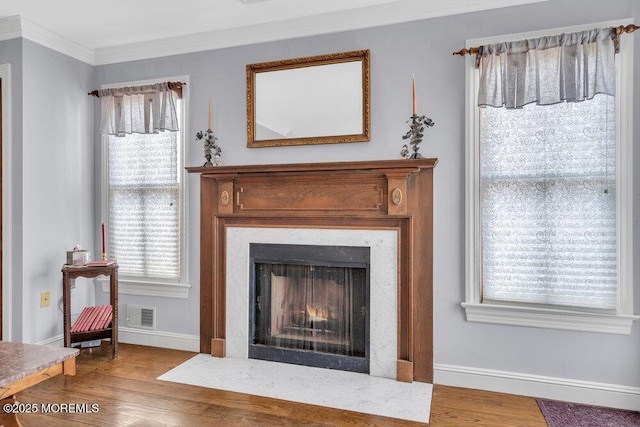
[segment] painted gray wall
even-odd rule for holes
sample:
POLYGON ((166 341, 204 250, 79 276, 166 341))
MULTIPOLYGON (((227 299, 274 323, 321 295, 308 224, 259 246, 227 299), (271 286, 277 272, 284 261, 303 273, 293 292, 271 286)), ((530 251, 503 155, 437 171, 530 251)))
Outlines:
MULTIPOLYGON (((95 154, 93 147, 93 107, 86 93, 92 82, 94 72, 93 67, 24 39, 15 39, 1 43, 0 63, 10 63, 12 67, 12 134, 12 159, 13 179, 11 183, 13 198, 11 209, 13 213, 12 287, 12 340, 28 342, 41 342, 62 335, 62 315, 59 304, 62 296, 60 268, 65 261, 65 252, 79 242, 90 248, 94 243, 93 229, 95 213, 93 209, 94 182, 91 176, 95 154), (44 291, 51 291, 51 306, 40 309, 40 293, 44 291)), ((72 307, 74 312, 94 299, 93 286, 80 286, 72 294, 72 307)))
MULTIPOLYGON (((22 153, 23 187, 23 278, 24 296, 23 339, 28 342, 38 342, 62 333, 60 304, 62 295, 60 266, 66 261, 66 252, 78 243, 86 249, 91 248, 94 242, 94 214, 93 207, 94 183, 91 178, 94 158, 92 100, 86 95, 93 79, 93 67, 87 64, 24 39, 23 46, 23 100, 24 104, 22 153), (51 307, 40 308, 40 295, 42 291, 51 291, 51 307)), ((76 288, 72 292, 72 313, 78 314, 82 307, 93 301, 94 289, 87 280, 78 280, 76 288)))
MULTIPOLYGON (((10 185, 12 185, 12 199, 9 206, 3 206, 4 211, 10 209, 13 222, 11 227, 14 237, 11 243, 11 252, 10 256, 12 280, 11 297, 11 331, 6 331, 9 327, 5 326, 4 337, 8 336, 15 341, 21 341, 23 332, 22 311, 23 292, 22 283, 22 241, 21 237, 22 223, 22 171, 19 166, 22 158, 22 64, 22 42, 19 38, 0 42, 0 64, 11 64, 11 79, 12 109, 11 119, 12 141, 3 140, 3 144, 11 143, 11 154, 12 176, 10 185)), ((8 254, 4 254, 5 260, 8 254)), ((5 181, 4 186, 8 185, 5 181)))
MULTIPOLYGON (((42 287, 57 287, 63 252, 78 239, 98 249, 100 152, 79 145, 98 146, 100 139, 96 130, 90 131, 98 114, 97 103, 87 98, 85 89, 78 81, 98 87, 103 84, 182 75, 190 75, 189 121, 185 130, 190 135, 206 127, 208 98, 213 98, 213 126, 223 150, 223 164, 257 164, 398 158, 411 108, 411 74, 416 75, 419 113, 432 117, 437 126, 428 130, 421 150, 425 156, 440 158, 435 174, 434 239, 434 360, 438 363, 640 387, 640 333, 636 323, 631 336, 623 336, 471 323, 466 322, 460 304, 464 296, 464 61, 450 54, 463 47, 467 39, 629 18, 640 21, 640 3, 635 0, 556 0, 547 2, 363 30, 95 67, 93 82, 90 67, 26 42, 23 112, 25 137, 16 140, 20 130, 14 128, 14 145, 25 144, 17 173, 24 177, 24 186, 16 197, 23 206, 23 241, 14 244, 24 255, 24 277, 14 286, 25 291, 21 317, 13 323, 22 326, 24 341, 36 341, 61 332, 61 318, 33 306, 42 287), (359 49, 371 49, 371 101, 372 137, 368 143, 246 149, 245 118, 245 64, 359 49), (64 97, 62 114, 53 114, 50 101, 41 98, 64 97), (67 217, 72 209, 94 221, 71 223, 67 217), (94 169, 72 170, 83 160, 94 169), (55 124, 64 117, 72 121, 67 128, 55 124), (76 183, 74 179, 91 181, 92 189, 76 183), (50 237, 43 233, 59 226, 50 237), (93 118, 85 116, 94 106, 93 118), (49 129, 55 128, 62 133, 55 135, 49 129), (65 185, 71 185, 75 191, 66 191, 65 185), (71 128, 74 121, 81 131, 71 128)), ((190 233, 189 237, 191 294, 188 300, 120 296, 121 309, 128 303, 158 306, 158 331, 198 335, 199 299, 199 184, 197 175, 188 177, 190 233)), ((634 265, 640 265, 639 205, 640 171, 634 171, 635 194, 634 265)), ((203 164, 202 147, 191 137, 187 165, 203 164)), ((640 271, 635 270, 635 312, 640 314, 640 271)), ((640 81, 640 51, 636 45, 634 60, 634 81, 640 81)), ((634 85, 634 105, 640 105, 640 85, 634 85)), ((640 139, 640 123, 635 123, 634 141, 636 148, 640 139)), ((106 296, 97 291, 97 299, 106 301, 106 296)), ((7 54, 0 49, 0 64, 7 54)), ((640 154, 635 150, 636 165, 640 154)))
MULTIPOLYGON (((223 164, 253 164, 398 158, 407 119, 411 112, 411 75, 416 75, 419 113, 432 117, 437 126, 428 130, 422 151, 425 156, 440 158, 435 174, 434 251, 434 334, 434 361, 438 363, 633 386, 640 386, 640 331, 636 324, 631 336, 623 336, 472 323, 466 322, 460 303, 464 297, 464 69, 463 59, 450 54, 465 46, 465 40, 498 35, 629 18, 640 20, 638 1, 557 0, 550 2, 329 35, 297 39, 97 67, 96 84, 101 84, 184 74, 190 75, 190 135, 206 126, 207 102, 212 97, 214 114, 213 126, 223 150, 223 164), (357 49, 371 49, 371 98, 372 138, 368 143, 252 149, 246 148, 245 121, 245 64, 357 49)), ((197 334, 199 184, 197 175, 189 179, 191 232, 190 237, 192 293, 188 302, 145 299, 148 304, 159 305, 159 329, 197 334)), ((203 162, 201 147, 193 142, 188 164, 199 165, 203 162)), ((640 54, 635 51, 635 80, 640 82, 640 54)), ((636 313, 640 312, 640 285, 635 280, 636 313)), ((640 105, 640 95, 636 84, 633 104, 640 105)), ((634 231, 637 262, 638 258, 638 227, 634 231)), ((635 143, 640 137, 640 127, 636 122, 635 143)), ((633 178, 637 189, 639 174, 637 170, 633 178)))

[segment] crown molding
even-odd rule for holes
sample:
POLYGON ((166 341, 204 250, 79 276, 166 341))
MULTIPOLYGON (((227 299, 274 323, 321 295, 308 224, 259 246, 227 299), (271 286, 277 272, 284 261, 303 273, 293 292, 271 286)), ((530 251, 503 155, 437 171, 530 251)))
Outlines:
POLYGON ((92 65, 102 65, 176 55, 246 45, 355 30, 432 18, 549 1, 553 0, 463 0, 451 1, 436 6, 423 0, 404 0, 374 6, 340 11, 243 27, 205 32, 143 42, 98 48, 94 50, 62 36, 20 16, 14 16, 0 19, 0 41, 22 37, 92 65))
POLYGON ((1 18, 0 21, 0 41, 11 40, 9 39, 19 38, 22 36, 21 25, 19 16, 9 16, 11 17, 1 18))
POLYGON ((74 58, 94 66, 94 52, 90 49, 64 37, 48 29, 21 16, 11 16, 11 17, 0 19, 0 41, 5 40, 22 37, 46 47, 74 58))
POLYGON ((547 1, 552 0, 460 0, 436 7, 423 0, 407 0, 362 8, 354 9, 255 25, 251 26, 199 33, 164 39, 95 49, 95 65, 101 65, 189 53, 289 39, 335 33, 452 15, 547 1))
POLYGON ((46 28, 23 17, 20 17, 22 24, 22 37, 59 52, 74 58, 91 65, 95 65, 94 60, 94 52, 90 49, 76 42, 66 38, 46 28))

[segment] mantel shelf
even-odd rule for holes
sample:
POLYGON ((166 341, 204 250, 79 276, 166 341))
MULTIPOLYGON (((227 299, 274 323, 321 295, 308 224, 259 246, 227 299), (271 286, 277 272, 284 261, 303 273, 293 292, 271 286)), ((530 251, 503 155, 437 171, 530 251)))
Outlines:
POLYGON ((210 174, 253 173, 294 172, 350 171, 363 170, 404 169, 416 169, 433 168, 437 164, 438 160, 434 158, 425 158, 421 159, 370 160, 366 161, 336 162, 310 163, 274 164, 254 165, 240 165, 187 167, 186 169, 189 173, 210 174))

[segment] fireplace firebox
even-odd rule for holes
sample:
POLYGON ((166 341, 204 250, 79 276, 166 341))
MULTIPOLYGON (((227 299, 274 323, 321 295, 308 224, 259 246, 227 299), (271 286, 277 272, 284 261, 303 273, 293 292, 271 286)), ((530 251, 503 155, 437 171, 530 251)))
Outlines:
POLYGON ((370 249, 366 247, 264 244, 252 243, 250 247, 250 291, 249 358, 365 373, 369 373, 369 269, 370 249))

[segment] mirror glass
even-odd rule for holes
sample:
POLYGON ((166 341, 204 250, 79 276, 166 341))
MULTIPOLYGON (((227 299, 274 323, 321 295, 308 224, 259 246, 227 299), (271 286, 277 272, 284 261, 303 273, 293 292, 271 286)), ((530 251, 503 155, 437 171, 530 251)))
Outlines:
POLYGON ((247 65, 247 91, 248 147, 318 144, 369 141, 369 51, 366 50, 247 65))

